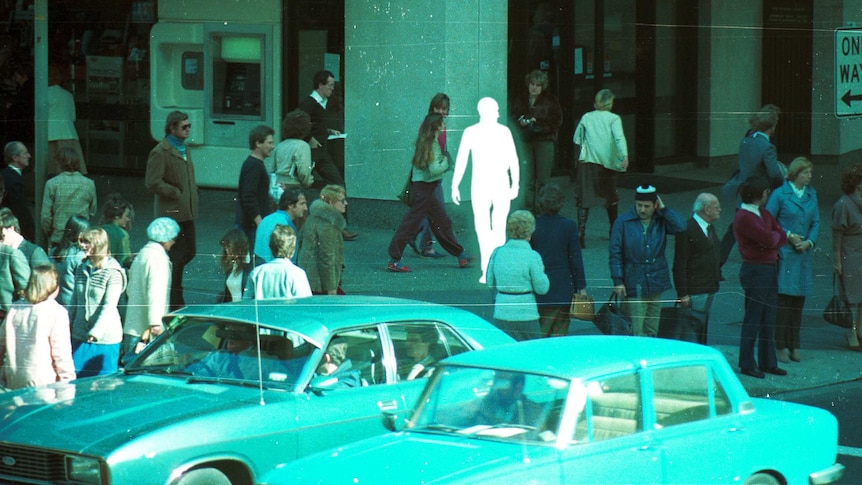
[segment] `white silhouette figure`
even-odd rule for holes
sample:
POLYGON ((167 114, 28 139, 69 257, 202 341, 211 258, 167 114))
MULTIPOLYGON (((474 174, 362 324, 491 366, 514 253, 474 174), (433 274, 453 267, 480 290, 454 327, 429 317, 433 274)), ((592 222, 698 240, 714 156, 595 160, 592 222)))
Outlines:
POLYGON ((459 186, 465 172, 471 153, 473 162, 471 188, 475 228, 479 245, 482 275, 478 282, 485 283, 486 278, 485 274, 491 253, 506 242, 506 222, 512 200, 518 196, 519 178, 519 165, 517 153, 512 135, 508 127, 497 122, 499 115, 498 103, 489 96, 479 100, 477 107, 481 121, 464 130, 457 155, 452 186, 451 196, 454 203, 460 206, 460 195, 459 186))

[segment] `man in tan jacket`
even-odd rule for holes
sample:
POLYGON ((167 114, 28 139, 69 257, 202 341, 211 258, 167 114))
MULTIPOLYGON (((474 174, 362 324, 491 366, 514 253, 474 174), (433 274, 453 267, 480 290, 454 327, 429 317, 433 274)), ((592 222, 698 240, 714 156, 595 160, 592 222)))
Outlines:
POLYGON ((172 273, 170 299, 170 311, 185 307, 182 284, 184 268, 196 256, 196 243, 194 219, 197 215, 198 192, 191 155, 186 149, 185 140, 189 137, 191 124, 186 113, 179 111, 173 111, 167 115, 165 130, 166 137, 151 151, 148 159, 145 179, 147 189, 154 193, 154 217, 170 217, 179 224, 180 231, 175 243, 169 253, 172 264, 172 273))

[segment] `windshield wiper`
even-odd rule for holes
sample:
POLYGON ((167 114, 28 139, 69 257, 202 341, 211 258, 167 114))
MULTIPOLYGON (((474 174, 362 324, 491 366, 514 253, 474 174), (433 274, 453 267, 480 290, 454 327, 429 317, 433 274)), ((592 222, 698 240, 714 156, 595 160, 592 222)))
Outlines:
POLYGON ((189 376, 193 374, 184 370, 172 369, 170 364, 167 365, 130 368, 124 368, 123 373, 129 375, 142 374, 175 375, 180 376, 189 376))
POLYGON ((270 390, 268 386, 256 381, 250 381, 232 378, 194 376, 189 378, 186 382, 190 384, 201 383, 210 383, 229 384, 256 389, 270 390))

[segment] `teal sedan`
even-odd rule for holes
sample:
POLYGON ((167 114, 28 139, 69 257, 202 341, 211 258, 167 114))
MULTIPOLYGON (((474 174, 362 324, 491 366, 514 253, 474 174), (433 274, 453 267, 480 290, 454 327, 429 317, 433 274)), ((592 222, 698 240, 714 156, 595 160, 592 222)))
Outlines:
POLYGON ((300 300, 251 302, 186 308, 166 317, 166 331, 120 373, 0 394, 0 482, 40 484, 154 484, 191 485, 250 484, 276 464, 348 442, 384 433, 380 412, 398 415, 411 408, 443 358, 514 341, 473 313, 445 306, 392 298, 357 296, 317 296, 300 300))
POLYGON ((325 484, 599 484, 614 483, 637 484, 825 484, 840 479, 844 467, 837 463, 837 419, 825 410, 796 404, 749 397, 722 354, 712 348, 678 341, 632 337, 578 336, 525 342, 453 357, 436 370, 411 417, 405 423, 391 415, 396 432, 342 446, 279 466, 260 481, 267 485, 304 483, 325 484))

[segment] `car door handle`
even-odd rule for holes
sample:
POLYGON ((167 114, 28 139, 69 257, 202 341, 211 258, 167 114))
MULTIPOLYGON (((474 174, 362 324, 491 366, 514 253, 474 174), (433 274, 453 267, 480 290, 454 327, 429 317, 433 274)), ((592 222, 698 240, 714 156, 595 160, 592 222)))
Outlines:
POLYGON ((378 401, 377 405, 381 411, 392 411, 398 409, 398 404, 396 400, 390 400, 386 401, 378 401))

